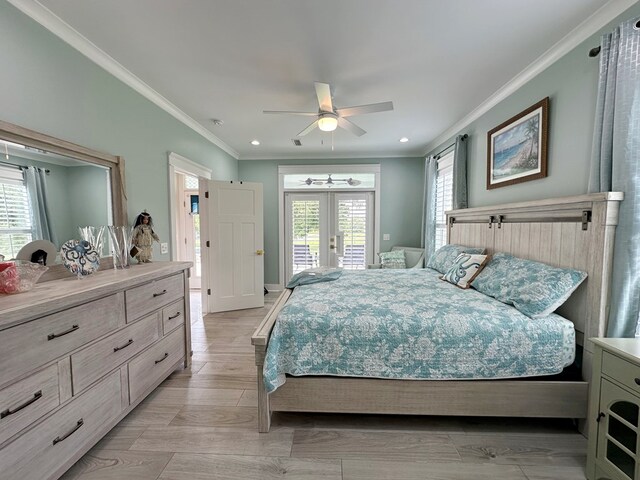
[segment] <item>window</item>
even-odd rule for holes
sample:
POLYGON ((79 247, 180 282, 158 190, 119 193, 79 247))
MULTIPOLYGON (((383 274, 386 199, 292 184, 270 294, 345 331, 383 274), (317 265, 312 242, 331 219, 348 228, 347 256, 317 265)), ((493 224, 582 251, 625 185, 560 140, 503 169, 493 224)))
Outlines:
POLYGON ((436 185, 436 213, 435 217, 436 223, 436 229, 435 248, 436 250, 447 243, 447 229, 445 212, 452 209, 452 205, 453 195, 452 191, 453 183, 453 159, 454 153, 452 152, 447 154, 438 160, 438 165, 436 185))
POLYGON ((0 253, 7 258, 15 258, 19 250, 26 244, 32 241, 32 225, 30 211, 29 200, 22 170, 15 168, 0 167, 0 253))

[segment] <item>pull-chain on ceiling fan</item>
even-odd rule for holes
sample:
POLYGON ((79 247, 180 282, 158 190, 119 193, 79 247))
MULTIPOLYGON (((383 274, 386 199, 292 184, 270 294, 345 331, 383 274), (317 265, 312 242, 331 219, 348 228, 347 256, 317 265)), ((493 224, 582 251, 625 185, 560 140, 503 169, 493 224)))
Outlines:
POLYGON ((298 136, 303 136, 307 134, 317 127, 323 131, 331 132, 340 127, 358 136, 364 135, 367 132, 346 118, 352 116, 393 110, 393 104, 391 101, 365 105, 340 108, 335 108, 332 101, 331 88, 328 83, 314 82, 315 88, 319 106, 318 112, 273 111, 264 110, 263 113, 268 114, 285 114, 303 116, 313 116, 317 117, 312 123, 298 134, 298 136))

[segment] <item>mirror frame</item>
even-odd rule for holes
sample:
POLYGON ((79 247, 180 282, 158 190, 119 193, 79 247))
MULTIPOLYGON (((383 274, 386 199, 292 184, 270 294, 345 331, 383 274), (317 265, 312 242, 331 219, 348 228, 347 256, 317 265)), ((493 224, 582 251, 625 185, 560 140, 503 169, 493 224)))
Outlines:
POLYGON ((125 179, 125 163, 123 157, 107 154, 69 142, 7 122, 0 120, 0 139, 32 147, 84 161, 93 164, 109 168, 110 176, 113 219, 113 225, 128 225, 126 188, 125 179))

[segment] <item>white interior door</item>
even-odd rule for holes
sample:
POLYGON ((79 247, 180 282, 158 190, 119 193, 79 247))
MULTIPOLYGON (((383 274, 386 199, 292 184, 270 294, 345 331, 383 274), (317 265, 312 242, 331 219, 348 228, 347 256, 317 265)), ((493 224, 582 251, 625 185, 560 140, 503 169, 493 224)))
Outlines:
POLYGON ((373 263, 374 199, 374 192, 315 192, 313 193, 285 193, 285 283, 295 274, 305 269, 321 266, 338 266, 348 269, 365 269, 367 264, 373 263))
POLYGON ((260 307, 264 305, 263 195, 261 183, 201 181, 200 192, 202 231, 206 236, 202 267, 208 271, 206 290, 203 294, 207 300, 208 312, 215 312, 260 307))

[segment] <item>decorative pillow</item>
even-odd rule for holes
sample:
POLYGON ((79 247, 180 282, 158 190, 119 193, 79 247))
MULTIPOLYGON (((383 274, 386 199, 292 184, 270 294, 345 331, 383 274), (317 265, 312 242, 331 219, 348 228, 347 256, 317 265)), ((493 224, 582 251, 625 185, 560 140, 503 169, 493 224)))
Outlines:
POLYGON ((342 268, 324 267, 318 267, 314 268, 306 269, 292 276, 285 288, 294 288, 298 286, 322 282, 337 280, 342 274, 343 270, 342 268))
POLYGON ((434 269, 444 274, 450 269, 456 259, 461 253, 482 254, 484 250, 483 248, 475 248, 452 244, 444 245, 432 254, 427 264, 427 267, 434 269))
POLYGON ((497 253, 471 284, 475 289, 504 303, 512 305, 526 315, 532 318, 547 317, 564 303, 587 276, 585 272, 564 268, 557 268, 535 261, 518 258, 505 253, 497 253))
POLYGON ((405 250, 391 250, 393 251, 377 253, 380 259, 381 268, 386 269, 406 269, 405 250))
POLYGON ((487 262, 488 262, 489 256, 485 255, 462 253, 455 260, 453 264, 445 274, 440 278, 461 288, 465 289, 469 288, 471 283, 481 271, 487 262))

